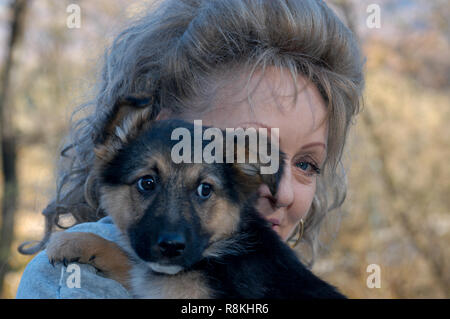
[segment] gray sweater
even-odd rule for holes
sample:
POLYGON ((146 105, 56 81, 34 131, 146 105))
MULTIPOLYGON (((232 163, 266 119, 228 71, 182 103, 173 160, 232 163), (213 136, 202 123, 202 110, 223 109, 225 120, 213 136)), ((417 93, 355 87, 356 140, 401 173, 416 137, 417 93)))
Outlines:
MULTIPOLYGON (((17 291, 16 298, 21 299, 51 299, 70 299, 101 298, 132 298, 122 285, 115 281, 102 276, 94 267, 89 265, 76 263, 70 264, 66 267, 60 263, 56 263, 54 267, 50 264, 45 251, 42 251, 32 259, 25 269, 17 291)), ((75 226, 65 231, 88 232, 94 233, 108 240, 118 243, 120 236, 119 231, 113 223, 111 217, 105 217, 97 222, 85 223, 75 226)))

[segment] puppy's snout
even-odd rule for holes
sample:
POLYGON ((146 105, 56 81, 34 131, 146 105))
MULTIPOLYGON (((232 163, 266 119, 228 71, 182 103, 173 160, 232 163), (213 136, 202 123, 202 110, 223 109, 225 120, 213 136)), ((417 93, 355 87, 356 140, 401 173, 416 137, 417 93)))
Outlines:
POLYGON ((160 252, 162 256, 171 258, 176 257, 182 254, 186 246, 186 242, 185 237, 177 233, 164 233, 159 235, 157 243, 160 252))

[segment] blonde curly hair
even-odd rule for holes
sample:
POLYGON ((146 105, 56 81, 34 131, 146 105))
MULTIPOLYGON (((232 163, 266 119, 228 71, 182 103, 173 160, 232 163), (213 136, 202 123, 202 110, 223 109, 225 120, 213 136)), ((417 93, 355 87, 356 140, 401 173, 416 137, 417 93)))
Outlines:
POLYGON ((346 184, 341 159, 348 130, 354 116, 359 112, 364 81, 363 76, 363 59, 352 33, 323 1, 315 0, 167 0, 156 2, 140 17, 119 34, 105 54, 103 67, 94 98, 76 111, 87 111, 88 115, 74 122, 60 157, 56 196, 44 211, 46 222, 45 237, 30 247, 31 242, 23 243, 18 250, 28 255, 43 249, 51 233, 58 225, 61 215, 71 214, 77 223, 97 220, 106 215, 98 206, 96 180, 91 171, 94 158, 93 144, 118 98, 133 94, 144 94, 153 98, 151 120, 163 109, 175 114, 188 110, 198 112, 207 109, 223 84, 231 80, 234 74, 242 74, 242 70, 263 70, 269 65, 289 70, 295 83, 298 75, 303 75, 316 85, 326 103, 329 129, 327 158, 323 174, 318 178, 317 189, 305 224, 304 241, 312 250, 311 265, 318 247, 318 235, 325 216, 342 205, 346 194, 346 184))

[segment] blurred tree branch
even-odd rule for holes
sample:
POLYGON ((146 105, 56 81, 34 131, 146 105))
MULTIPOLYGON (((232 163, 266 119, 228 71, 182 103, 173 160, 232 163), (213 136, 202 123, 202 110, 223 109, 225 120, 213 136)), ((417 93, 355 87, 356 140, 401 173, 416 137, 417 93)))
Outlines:
POLYGON ((0 133, 3 186, 2 195, 2 215, 0 233, 0 292, 2 289, 5 275, 9 269, 9 262, 10 251, 14 233, 14 217, 17 204, 18 192, 16 163, 17 155, 16 134, 12 119, 14 111, 11 95, 11 74, 13 69, 14 61, 13 57, 15 49, 22 36, 25 19, 25 13, 26 9, 29 4, 29 0, 16 0, 11 2, 10 6, 11 18, 9 24, 10 28, 9 39, 6 49, 6 53, 0 77, 0 133))
MULTIPOLYGON (((404 187, 396 181, 393 173, 387 163, 391 151, 381 135, 376 131, 376 124, 369 108, 365 108, 361 113, 362 119, 366 127, 381 165, 380 164, 379 176, 384 186, 385 194, 390 205, 392 214, 387 214, 387 218, 391 220, 393 224, 399 226, 403 234, 428 265, 434 279, 435 283, 447 298, 450 298, 450 277, 448 273, 440 242, 435 233, 428 228, 425 224, 418 225, 414 222, 409 213, 414 211, 414 207, 410 205, 414 202, 408 199, 416 195, 412 192, 408 193, 407 185, 404 187)), ((342 12, 347 25, 353 33, 356 38, 358 38, 358 34, 354 24, 355 20, 355 14, 352 0, 335 0, 331 2, 342 12)))

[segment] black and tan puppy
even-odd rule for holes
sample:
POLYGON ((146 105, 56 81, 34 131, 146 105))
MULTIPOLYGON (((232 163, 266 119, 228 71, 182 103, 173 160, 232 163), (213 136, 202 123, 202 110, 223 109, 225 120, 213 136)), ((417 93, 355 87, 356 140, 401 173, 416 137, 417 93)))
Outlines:
MULTIPOLYGON (((257 189, 264 182, 274 194, 283 168, 283 160, 276 174, 260 174, 261 163, 175 163, 171 157, 172 148, 178 142, 171 139, 173 130, 180 127, 187 128, 193 135, 194 125, 175 120, 148 123, 149 108, 139 105, 139 100, 129 99, 127 103, 117 103, 102 136, 97 137, 95 169, 101 208, 110 215, 124 236, 123 245, 119 246, 94 234, 61 232, 54 234, 46 250, 50 261, 76 261, 93 265, 128 288, 134 296, 142 298, 340 298, 344 297, 336 289, 314 275, 297 258, 292 250, 284 243, 253 207, 257 198, 257 189)), ((236 150, 243 145, 235 144, 236 150)))

